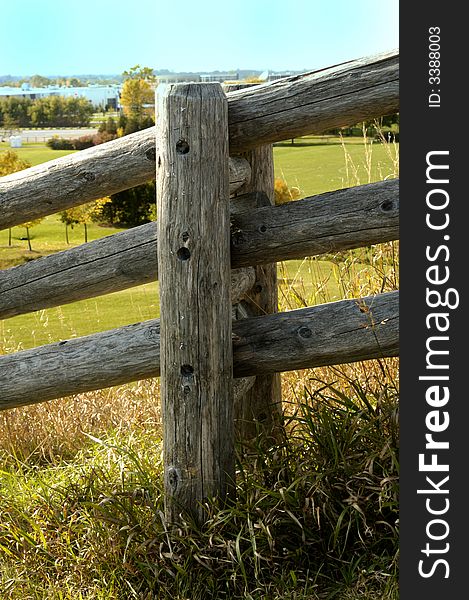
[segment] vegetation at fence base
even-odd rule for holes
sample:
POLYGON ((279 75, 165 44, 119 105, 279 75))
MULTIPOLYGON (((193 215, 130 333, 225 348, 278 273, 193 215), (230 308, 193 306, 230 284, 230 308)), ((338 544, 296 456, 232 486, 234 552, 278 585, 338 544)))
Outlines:
POLYGON ((0 98, 0 127, 7 129, 15 129, 21 127, 54 127, 87 126, 95 110, 93 106, 86 98, 78 97, 47 96, 33 100, 28 98, 10 97, 0 98))
MULTIPOLYGON (((336 371, 334 384, 313 378, 287 410, 283 440, 273 445, 260 439, 239 453, 237 471, 237 500, 222 510, 210 501, 206 506, 208 523, 201 531, 187 517, 179 528, 169 532, 164 522, 161 447, 145 423, 101 436, 88 436, 85 446, 74 452, 55 438, 55 447, 34 449, 29 459, 17 449, 17 456, 2 450, 0 480, 3 491, 0 507, 3 516, 0 528, 0 590, 5 598, 70 598, 79 593, 89 599, 168 598, 288 598, 309 599, 335 597, 351 588, 363 598, 396 598, 398 444, 396 390, 392 380, 385 377, 373 392, 369 384, 346 378, 336 371)), ((147 415, 147 425, 155 426, 155 420, 147 415)), ((127 395, 128 405, 139 403, 127 395)), ((85 395, 74 404, 88 401, 85 395)), ((78 420, 83 409, 77 408, 78 420)))

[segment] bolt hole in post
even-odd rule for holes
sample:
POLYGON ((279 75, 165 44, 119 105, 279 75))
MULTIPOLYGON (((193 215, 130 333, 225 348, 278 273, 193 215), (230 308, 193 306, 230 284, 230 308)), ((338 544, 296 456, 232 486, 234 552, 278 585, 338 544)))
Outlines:
POLYGON ((179 249, 178 250, 176 254, 177 254, 177 258, 182 261, 186 261, 190 258, 191 254, 190 250, 188 248, 184 247, 183 247, 179 249))
POLYGON ((194 370, 193 366, 185 364, 181 366, 181 375, 184 377, 190 378, 193 376, 194 370))
POLYGON ((190 148, 188 143, 185 139, 180 139, 176 144, 176 152, 179 154, 185 154, 189 153, 190 148))

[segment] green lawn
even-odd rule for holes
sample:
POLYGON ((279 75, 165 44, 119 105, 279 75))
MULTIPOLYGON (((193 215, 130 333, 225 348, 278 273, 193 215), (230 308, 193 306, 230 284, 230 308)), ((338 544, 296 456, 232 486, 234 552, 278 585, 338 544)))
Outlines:
POLYGON ((369 148, 369 154, 366 153, 363 138, 345 138, 345 151, 341 144, 340 139, 332 137, 310 137, 295 141, 294 147, 289 143, 279 144, 274 147, 275 175, 284 179, 290 187, 295 186, 300 188, 302 197, 304 197, 338 189, 382 180, 396 172, 396 167, 398 146, 386 145, 374 142, 369 148))
MULTIPOLYGON (((13 318, 0 322, 0 352, 10 352, 18 348, 26 348, 108 329, 159 316, 158 283, 153 283, 105 296, 13 318)), ((358 184, 353 169, 349 165, 348 180, 343 147, 337 139, 308 138, 297 141, 293 147, 288 144, 275 146, 274 151, 276 176, 284 177, 290 186, 298 185, 304 196, 358 184)), ((279 265, 279 276, 282 282, 279 292, 282 309, 292 308, 335 300, 350 294, 354 290, 344 284, 344 267, 327 260, 308 259, 304 261, 291 261, 279 265)), ((65 228, 56 215, 51 215, 30 231, 33 251, 28 252, 25 229, 20 227, 12 228, 12 246, 8 246, 8 231, 0 231, 0 268, 7 268, 46 254, 66 249, 65 228)), ((392 160, 379 143, 372 146, 372 166, 370 171, 372 180, 381 179, 393 170, 392 160)), ((361 183, 367 183, 366 157, 362 140, 355 138, 346 142, 346 149, 354 163, 361 183)), ((21 156, 35 163, 51 159, 67 153, 50 150, 42 145, 28 145, 18 150, 21 156)), ((364 264, 353 262, 352 267, 353 273, 346 272, 347 279, 354 282, 353 287, 359 291, 362 282, 366 283, 373 277, 372 268, 364 264)), ((92 224, 88 229, 88 237, 90 241, 119 231, 92 224)), ((75 246, 84 242, 83 225, 69 230, 70 243, 75 246)))
MULTIPOLYGON (((76 151, 64 150, 53 150, 49 148, 44 144, 40 143, 26 143, 20 148, 15 148, 14 151, 24 160, 28 161, 33 166, 34 166, 66 155, 76 151)), ((4 151, 9 150, 10 148, 9 144, 5 142, 0 142, 0 154, 4 151)))

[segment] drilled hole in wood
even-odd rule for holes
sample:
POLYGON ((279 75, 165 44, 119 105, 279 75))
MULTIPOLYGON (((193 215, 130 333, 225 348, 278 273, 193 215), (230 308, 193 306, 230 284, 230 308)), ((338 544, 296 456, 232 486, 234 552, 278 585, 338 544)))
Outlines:
POLYGON ((155 161, 156 159, 156 149, 154 148, 149 148, 145 153, 146 158, 151 161, 155 161))
POLYGON ((177 258, 182 261, 185 261, 189 259, 191 255, 191 253, 189 249, 185 247, 181 247, 177 252, 177 258))
POLYGON ((187 141, 182 139, 180 139, 176 144, 176 150, 178 154, 187 154, 189 151, 189 145, 187 141))
POLYGON ((392 210, 394 205, 392 201, 390 200, 386 200, 388 201, 384 201, 380 206, 383 211, 387 212, 392 210))
POLYGON ((259 228, 259 230, 262 234, 263 233, 267 231, 267 227, 265 225, 261 225, 259 228))
POLYGON ((299 328, 298 333, 302 338, 310 338, 312 335, 312 331, 307 327, 303 326, 299 328))

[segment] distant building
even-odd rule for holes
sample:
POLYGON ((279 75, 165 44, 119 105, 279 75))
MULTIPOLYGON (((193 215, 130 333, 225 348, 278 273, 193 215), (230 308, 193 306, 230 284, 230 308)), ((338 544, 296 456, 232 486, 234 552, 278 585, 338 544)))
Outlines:
POLYGON ((296 75, 301 73, 304 71, 285 71, 277 72, 269 71, 267 80, 269 81, 273 81, 296 75))
POLYGON ((178 73, 176 74, 168 74, 158 75, 157 78, 158 83, 166 84, 177 83, 196 82, 200 82, 200 75, 196 73, 178 73))
POLYGON ((83 97, 90 101, 93 105, 103 109, 106 108, 117 109, 119 104, 120 91, 121 85, 99 85, 97 84, 84 87, 72 87, 50 86, 42 88, 32 88, 25 82, 20 88, 4 86, 0 86, 0 97, 19 97, 28 98, 34 100, 38 98, 49 96, 78 97, 83 97))
POLYGON ((239 73, 235 72, 227 73, 223 73, 213 72, 215 73, 201 74, 200 77, 200 82, 218 82, 222 83, 226 81, 230 81, 239 80, 239 73))

